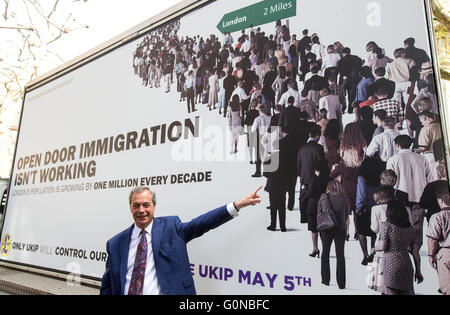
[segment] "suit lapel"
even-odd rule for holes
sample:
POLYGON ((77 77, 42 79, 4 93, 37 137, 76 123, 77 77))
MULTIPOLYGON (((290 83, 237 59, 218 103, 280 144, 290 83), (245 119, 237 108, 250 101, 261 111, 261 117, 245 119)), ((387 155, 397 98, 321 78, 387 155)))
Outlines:
POLYGON ((131 235, 133 230, 134 224, 128 229, 125 232, 120 239, 120 277, 121 289, 121 293, 124 294, 124 293, 126 278, 128 260, 129 248, 131 239, 131 235))
POLYGON ((156 218, 153 223, 152 232, 152 237, 151 235, 152 240, 153 256, 154 254, 155 263, 156 265, 156 260, 159 256, 158 252, 159 252, 160 243, 162 238, 162 233, 164 225, 163 221, 159 220, 161 219, 156 218))

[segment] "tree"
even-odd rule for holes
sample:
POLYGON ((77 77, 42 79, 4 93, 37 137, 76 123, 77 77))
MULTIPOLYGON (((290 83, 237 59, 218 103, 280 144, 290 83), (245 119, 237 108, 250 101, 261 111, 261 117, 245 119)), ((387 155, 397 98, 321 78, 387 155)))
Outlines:
POLYGON ((437 42, 437 52, 439 56, 441 69, 440 70, 442 79, 450 81, 450 41, 448 40, 450 36, 450 17, 449 13, 450 5, 450 0, 434 0, 432 10, 433 8, 433 18, 435 29, 435 34, 437 42))
POLYGON ((19 120, 22 100, 25 85, 33 79, 66 62, 59 56, 54 47, 59 40, 74 31, 81 28, 87 28, 87 26, 80 24, 71 12, 77 6, 83 5, 87 0, 48 0, 44 1, 32 0, 0 0, 0 37, 2 41, 0 48, 0 162, 0 176, 9 177, 9 168, 12 158, 19 120))

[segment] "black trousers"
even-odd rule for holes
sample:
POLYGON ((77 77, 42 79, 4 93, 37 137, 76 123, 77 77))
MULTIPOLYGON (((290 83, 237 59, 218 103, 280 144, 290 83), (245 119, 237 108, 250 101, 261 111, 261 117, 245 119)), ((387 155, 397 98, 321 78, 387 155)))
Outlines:
POLYGON ((348 111, 350 114, 353 113, 352 103, 353 103, 356 98, 357 92, 357 84, 356 84, 350 79, 348 79, 343 81, 343 87, 347 94, 348 98, 348 111))
POLYGON ((307 212, 310 195, 311 194, 309 185, 307 184, 302 184, 300 180, 300 194, 299 199, 300 219, 300 223, 306 223, 308 222, 307 217, 307 212), (303 189, 302 187, 303 185, 307 186, 303 189))
POLYGON ((190 111, 195 111, 194 96, 194 89, 192 88, 188 88, 187 91, 187 105, 188 113, 192 112, 190 111))
POLYGON ((288 197, 288 208, 292 210, 295 204, 295 191, 297 179, 297 177, 294 177, 290 179, 288 189, 287 187, 288 197))
POLYGON ((282 229, 286 229, 286 224, 285 226, 286 218, 286 205, 285 207, 286 197, 285 199, 286 191, 284 190, 279 190, 281 191, 271 192, 269 193, 270 207, 270 213, 271 221, 270 226, 276 229, 277 215, 278 213, 280 228, 282 229))
POLYGON ((342 289, 345 288, 346 282, 346 278, 345 255, 344 251, 346 236, 346 229, 340 228, 336 228, 326 231, 321 231, 320 234, 322 245, 321 268, 322 282, 329 285, 330 279, 330 251, 332 242, 334 241, 335 245, 336 258, 337 262, 336 278, 338 286, 342 289))
POLYGON ((259 132, 258 128, 254 134, 253 133, 254 141, 256 141, 256 155, 255 168, 256 166, 255 175, 261 176, 262 172, 262 163, 267 161, 262 161, 262 157, 263 158, 265 153, 265 149, 263 145, 261 143, 262 136, 260 136, 259 132))

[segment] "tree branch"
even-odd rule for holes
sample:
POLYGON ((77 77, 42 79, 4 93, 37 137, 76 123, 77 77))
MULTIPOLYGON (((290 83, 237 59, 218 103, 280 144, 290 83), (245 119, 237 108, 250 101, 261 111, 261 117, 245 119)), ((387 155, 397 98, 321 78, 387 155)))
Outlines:
POLYGON ((440 70, 441 77, 443 80, 450 81, 450 72, 449 72, 446 70, 442 68, 440 70))
POLYGON ((12 26, 0 26, 0 29, 4 29, 17 30, 22 30, 35 31, 35 29, 31 27, 12 26))
POLYGON ((9 0, 4 0, 5 4, 5 8, 3 16, 5 20, 5 22, 8 18, 8 14, 9 0))
POLYGON ((432 3, 433 14, 438 21, 448 30, 450 29, 450 17, 447 13, 446 9, 443 8, 440 3, 436 0, 433 0, 432 3))
POLYGON ((50 19, 52 15, 56 10, 57 6, 59 2, 59 0, 56 0, 52 9, 50 12, 47 16, 48 19, 50 19))

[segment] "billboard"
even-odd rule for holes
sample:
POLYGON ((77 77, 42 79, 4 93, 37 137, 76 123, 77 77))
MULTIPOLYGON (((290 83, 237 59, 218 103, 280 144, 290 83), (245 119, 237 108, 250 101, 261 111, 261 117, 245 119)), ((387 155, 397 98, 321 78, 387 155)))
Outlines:
MULTIPOLYGON (((431 55, 425 4, 422 0, 372 1, 351 0, 341 1, 319 0, 234 1, 211 1, 126 42, 71 70, 26 91, 2 234, 1 260, 97 279, 103 274, 107 257, 106 240, 133 224, 128 202, 129 191, 136 186, 151 186, 157 194, 156 216, 178 215, 182 221, 188 221, 210 210, 241 198, 259 186, 266 186, 267 179, 262 172, 279 165, 275 157, 264 165, 250 149, 252 145, 251 126, 240 129, 229 128, 235 118, 227 116, 233 109, 227 104, 234 94, 240 95, 240 103, 246 104, 242 119, 250 117, 249 104, 261 94, 272 56, 278 64, 298 73, 295 79, 298 93, 306 87, 307 77, 301 77, 302 56, 308 54, 298 46, 304 29, 308 29, 308 36, 320 38, 319 44, 310 48, 325 65, 327 45, 334 45, 337 56, 342 59, 342 48, 347 47, 367 65, 374 54, 366 49, 370 41, 376 43, 387 57, 376 61, 386 65, 394 60, 394 50, 404 46, 404 39, 414 38, 416 47, 431 55), (225 77, 236 78, 231 90, 226 88, 225 77), (298 57, 288 55, 293 44, 298 57), (242 82, 243 95, 237 90, 238 81, 242 82), (258 175, 258 164, 263 170, 258 175)), ((308 224, 300 223, 299 198, 301 185, 297 178, 293 210, 286 210, 286 233, 281 232, 279 224, 270 230, 269 192, 262 192, 262 204, 244 209, 236 219, 188 244, 191 266, 198 294, 375 294, 367 285, 374 264, 361 265, 364 256, 358 241, 354 239, 355 227, 351 213, 345 244, 346 290, 338 290, 335 277, 336 257, 331 249, 331 286, 322 285, 320 258, 310 256, 313 247, 308 224)), ((427 264, 426 249, 424 244, 421 251, 424 282, 414 285, 417 293, 434 294, 438 283, 436 272, 427 264)), ((343 127, 354 121, 356 115, 347 111, 341 116, 343 127)), ((325 74, 327 68, 336 68, 336 63, 320 69, 325 74)), ((276 153, 275 147, 259 152, 276 153)))

